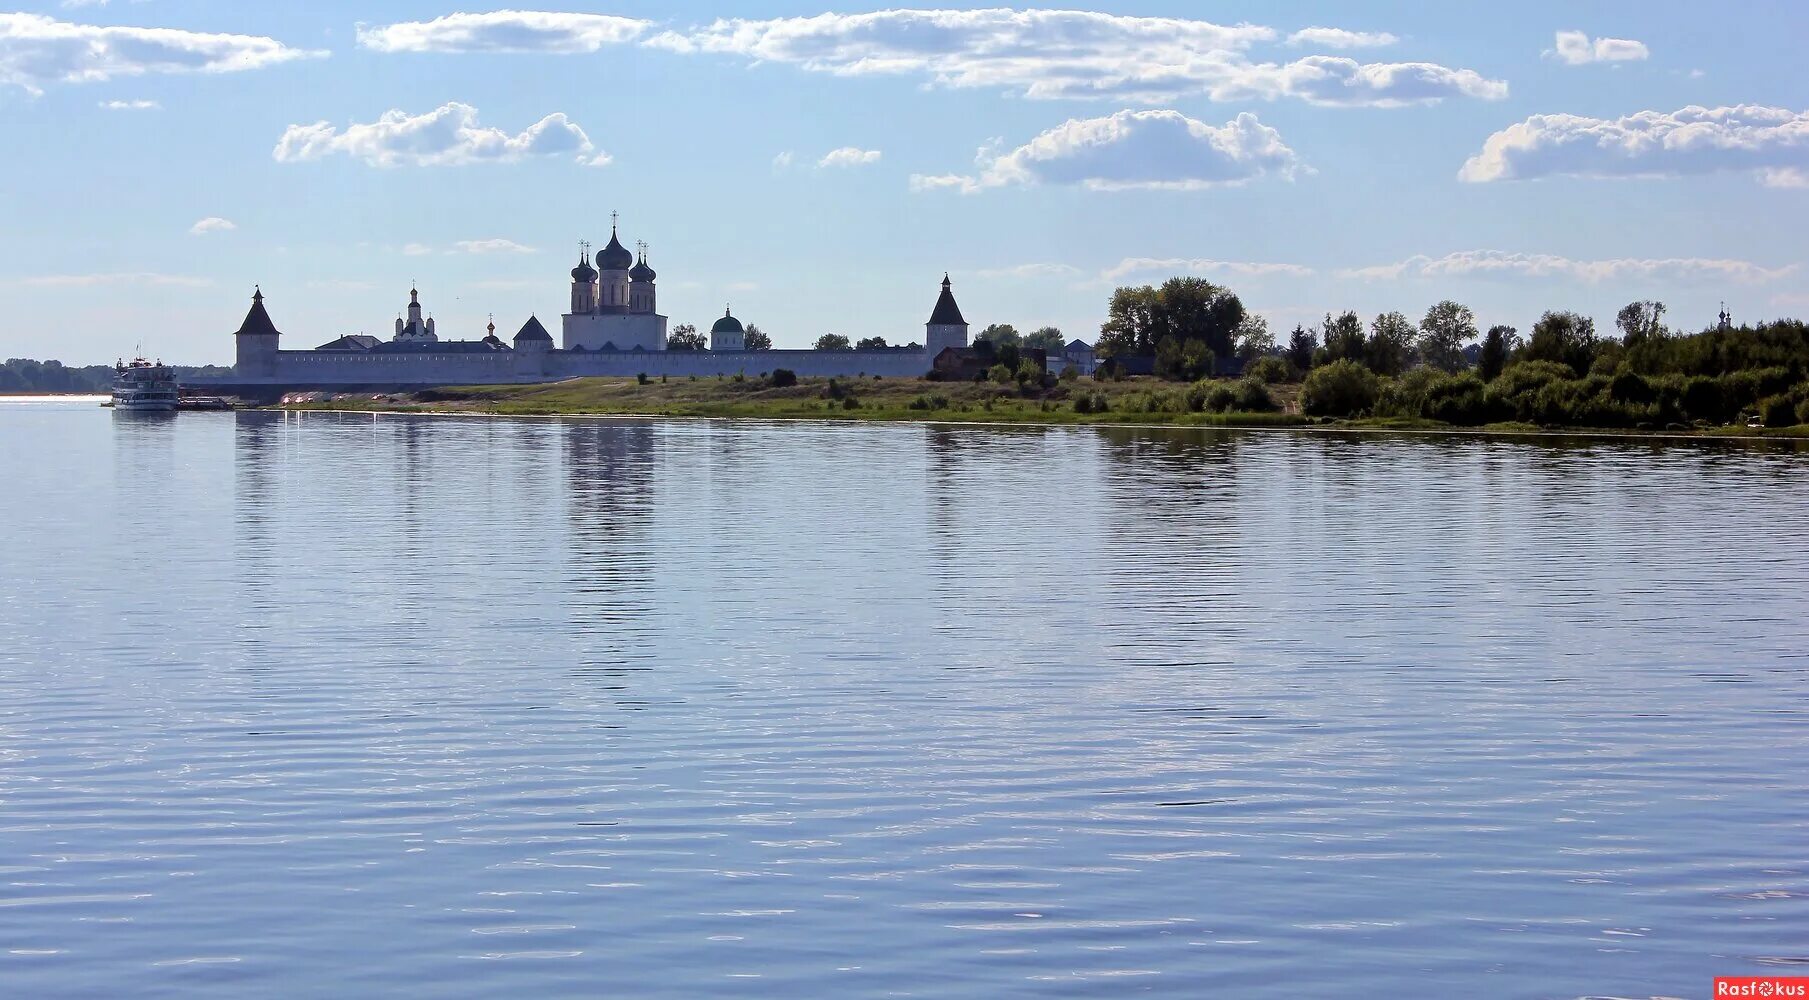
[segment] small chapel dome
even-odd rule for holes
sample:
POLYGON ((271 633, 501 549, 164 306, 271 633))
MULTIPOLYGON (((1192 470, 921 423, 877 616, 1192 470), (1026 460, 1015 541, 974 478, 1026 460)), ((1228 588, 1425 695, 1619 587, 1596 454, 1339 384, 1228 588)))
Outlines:
POLYGON ((597 280, 598 272, 590 264, 586 254, 581 254, 580 264, 571 271, 572 279, 576 282, 585 283, 597 280))
POLYGON ((629 270, 630 281, 641 282, 654 282, 657 273, 646 263, 644 256, 629 270))
POLYGON ((745 332, 742 323, 731 315, 729 309, 725 306, 725 315, 716 321, 711 329, 711 334, 724 333, 740 333, 745 332))

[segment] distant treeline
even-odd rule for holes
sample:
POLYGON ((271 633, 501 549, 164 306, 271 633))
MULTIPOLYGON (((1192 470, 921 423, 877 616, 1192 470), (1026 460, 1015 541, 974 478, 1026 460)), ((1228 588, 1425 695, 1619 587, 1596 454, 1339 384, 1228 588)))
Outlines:
POLYGON ((1632 302, 1617 314, 1618 337, 1598 334, 1593 318, 1566 311, 1545 311, 1524 339, 1514 327, 1496 326, 1479 336, 1471 309, 1449 299, 1433 305, 1417 323, 1397 311, 1379 314, 1367 324, 1353 311, 1326 316, 1322 325, 1298 327, 1279 345, 1259 317, 1247 314, 1234 292, 1192 277, 1114 292, 1097 347, 1109 379, 1114 356, 1153 355, 1158 376, 1187 381, 1213 370, 1213 358, 1231 351, 1244 361, 1245 376, 1266 383, 1301 381, 1300 407, 1308 416, 1424 418, 1467 426, 1512 421, 1558 426, 1659 428, 1675 425, 1716 425, 1756 419, 1771 427, 1809 424, 1809 325, 1794 318, 1734 327, 1724 315, 1718 325, 1693 334, 1666 327, 1662 302, 1632 302))
MULTIPOLYGON (((110 391, 114 373, 113 365, 96 365, 69 367, 55 360, 43 361, 16 358, 7 360, 0 367, 0 393, 24 393, 33 392, 56 393, 104 393, 110 391)), ((195 376, 222 376, 230 374, 231 369, 218 366, 171 366, 180 380, 195 376)))

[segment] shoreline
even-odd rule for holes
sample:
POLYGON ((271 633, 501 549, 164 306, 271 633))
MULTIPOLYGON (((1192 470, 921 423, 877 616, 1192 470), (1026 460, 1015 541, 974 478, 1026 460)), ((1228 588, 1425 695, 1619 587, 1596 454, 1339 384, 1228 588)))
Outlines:
MULTIPOLYGON (((475 408, 433 407, 423 404, 413 409, 335 406, 330 404, 283 404, 245 409, 297 413, 367 414, 374 416, 416 416, 524 419, 679 420, 937 426, 1080 428, 1120 428, 1150 430, 1187 430, 1309 433, 1343 435, 1403 435, 1502 438, 1571 438, 1646 441, 1789 444, 1809 443, 1809 434, 1799 433, 1730 432, 1715 429, 1695 432, 1630 430, 1625 428, 1531 428, 1392 425, 1380 422, 1283 423, 1273 422, 1160 422, 1121 420, 1057 421, 985 419, 969 420, 927 417, 707 414, 659 412, 597 411, 502 412, 475 408)), ((1780 428, 1772 431, 1789 432, 1802 428, 1780 428)))

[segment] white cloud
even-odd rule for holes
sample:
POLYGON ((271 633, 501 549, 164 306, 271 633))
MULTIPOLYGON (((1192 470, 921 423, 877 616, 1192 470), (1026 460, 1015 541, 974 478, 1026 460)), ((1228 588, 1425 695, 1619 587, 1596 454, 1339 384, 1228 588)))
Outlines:
POLYGON ((221 73, 249 70, 302 58, 326 56, 325 52, 299 50, 267 37, 197 32, 175 29, 83 25, 29 13, 0 13, 0 85, 14 85, 36 96, 46 85, 59 82, 94 82, 153 73, 221 73))
POLYGON ((794 160, 794 152, 787 150, 779 153, 773 158, 772 165, 775 170, 785 170, 790 168, 794 160))
POLYGON ((356 28, 359 46, 381 52, 484 52, 593 53, 606 46, 633 42, 645 32, 652 22, 623 17, 593 14, 504 10, 486 13, 455 13, 424 22, 409 22, 356 28))
POLYGON ((195 222, 188 231, 191 236, 202 236, 212 233, 233 231, 238 228, 235 223, 230 220, 220 217, 208 217, 195 222))
POLYGON ((1597 62, 1635 61, 1649 59, 1649 49, 1644 43, 1634 40, 1601 37, 1592 39, 1583 31, 1557 31, 1555 38, 1555 48, 1545 53, 1569 65, 1580 65, 1597 62))
POLYGON ((1567 115, 1535 115, 1490 136, 1479 153, 1466 161, 1459 173, 1460 180, 1475 182, 1566 176, 1601 177, 1647 177, 1751 170, 1769 183, 1786 182, 1809 163, 1809 112, 1751 105, 1711 108, 1692 106, 1670 113, 1647 111, 1613 120, 1567 115))
POLYGON ((1030 263, 978 270, 975 274, 979 277, 995 279, 1000 278, 1035 279, 1040 278, 1072 278, 1080 276, 1083 272, 1079 268, 1066 264, 1050 262, 1046 263, 1030 263))
POLYGON ((1270 174, 1290 179, 1304 167, 1275 129, 1262 125, 1254 114, 1244 113, 1222 127, 1211 126, 1170 110, 1124 111, 1102 118, 1070 120, 999 156, 982 149, 978 175, 912 176, 914 190, 952 188, 967 193, 1012 184, 1042 183, 1079 185, 1096 190, 1150 189, 1187 190, 1238 184, 1270 174))
POLYGON ((146 110, 161 110, 161 105, 153 100, 111 100, 98 102, 98 106, 103 109, 121 111, 146 110))
POLYGON ((1778 167, 1763 169, 1760 174, 1762 182, 1766 187, 1797 189, 1809 188, 1809 171, 1798 167, 1778 167))
POLYGON ((851 146, 844 146, 831 151, 821 158, 817 164, 819 168, 833 168, 859 166, 875 163, 881 159, 882 153, 878 150, 865 150, 851 146))
POLYGON ((537 249, 508 239, 493 238, 489 239, 456 241, 454 245, 456 251, 469 254, 527 254, 538 253, 537 249))
POLYGON ((1387 32, 1361 32, 1335 28, 1319 27, 1309 27, 1288 35, 1287 43, 1296 46, 1311 45, 1334 49, 1352 49, 1395 45, 1399 40, 1397 36, 1387 32))
POLYGON ((211 279, 151 272, 121 272, 116 273, 66 274, 33 276, 20 279, 20 284, 46 288, 111 286, 124 285, 156 287, 184 287, 193 288, 206 287, 212 284, 211 279))
POLYGON ((402 248, 402 253, 406 256, 424 256, 434 253, 433 247, 418 243, 409 243, 402 248))
MULTIPOLYGON (((1046 99, 1098 98, 1158 102, 1201 92, 1218 101, 1289 97, 1327 105, 1395 106, 1461 96, 1495 99, 1506 96, 1506 84, 1469 71, 1427 63, 1359 64, 1352 60, 1317 56, 1284 64, 1251 62, 1248 47, 1275 40, 1275 29, 1251 24, 1224 26, 1201 20, 1124 16, 1084 11, 986 9, 982 10, 897 10, 761 20, 723 19, 687 32, 661 32, 644 43, 682 53, 723 53, 837 75, 912 74, 927 76, 934 85, 956 88, 997 88, 1046 99)), ((1383 36, 1320 28, 1307 38, 1378 43, 1383 36)))
POLYGON ((325 121, 309 125, 289 125, 272 153, 279 162, 300 162, 343 153, 377 167, 453 165, 483 162, 514 162, 537 156, 574 155, 580 164, 600 166, 610 163, 610 155, 597 151, 584 130, 561 113, 551 114, 514 136, 500 129, 479 125, 477 108, 454 102, 416 117, 399 110, 388 111, 374 123, 349 125, 342 131, 325 121))
POLYGON ((1116 280, 1132 274, 1148 272, 1210 274, 1248 278, 1279 276, 1299 278, 1310 277, 1315 273, 1313 269, 1299 264, 1232 261, 1198 258, 1166 258, 1128 257, 1103 272, 1101 276, 1107 281, 1116 280))
POLYGON ((1577 260, 1555 255, 1510 253, 1490 250, 1454 252, 1438 258, 1418 255, 1396 263, 1338 271, 1338 277, 1365 280, 1391 280, 1405 278, 1484 277, 1560 278, 1594 284, 1611 280, 1682 281, 1705 280, 1757 283, 1775 280, 1797 272, 1798 264, 1770 268, 1748 261, 1732 259, 1678 258, 1651 259, 1621 258, 1577 260))

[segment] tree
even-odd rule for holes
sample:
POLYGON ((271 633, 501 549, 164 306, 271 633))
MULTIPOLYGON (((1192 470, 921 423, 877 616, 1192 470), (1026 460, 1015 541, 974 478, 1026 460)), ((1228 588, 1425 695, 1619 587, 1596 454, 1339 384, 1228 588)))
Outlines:
POLYGON ((1051 354, 1060 353, 1065 347, 1066 342, 1062 331, 1058 328, 1051 326, 1045 326, 1024 337, 1023 344, 1024 348, 1041 349, 1051 354))
POLYGON ((1489 382, 1498 377, 1512 354, 1519 346, 1519 338, 1515 328, 1502 325, 1491 326, 1483 340, 1478 364, 1479 374, 1484 382, 1489 382))
POLYGON ((832 333, 827 333, 818 338, 814 345, 816 350, 824 351, 851 350, 852 348, 849 338, 844 335, 832 333))
POLYGON ((673 351, 702 351, 706 349, 706 337, 690 324, 681 324, 672 331, 667 340, 667 349, 673 351))
POLYGON ((1285 350, 1285 356, 1295 371, 1305 373, 1311 368, 1318 345, 1316 336, 1302 325, 1298 325, 1291 335, 1288 346, 1285 350))
POLYGON ((887 344, 884 338, 880 336, 874 336, 860 339, 855 345, 855 349, 860 350, 874 350, 885 349, 887 344))
POLYGON ((1367 342, 1361 320, 1354 311, 1347 311, 1335 318, 1327 314, 1324 322, 1323 333, 1323 362, 1346 360, 1362 363, 1367 342))
POLYGON ((1235 354, 1246 363, 1275 352, 1276 345, 1265 318, 1259 315, 1246 313, 1235 334, 1235 354))
POLYGON ((1467 366, 1462 352, 1464 345, 1477 337, 1473 312, 1467 307, 1450 300, 1443 300, 1429 308, 1420 324, 1419 352, 1422 360, 1429 365, 1451 373, 1467 366))
POLYGON ((1648 300, 1629 303, 1617 313, 1616 324, 1622 334, 1623 343, 1630 349, 1650 340, 1663 340, 1667 333, 1662 321, 1666 308, 1663 303, 1648 300))
POLYGON ((749 323, 744 330, 744 346, 746 350, 755 351, 772 350, 772 342, 770 336, 756 326, 749 323))
POLYGON ((992 343, 995 348, 1015 347, 1020 344, 1021 338, 1015 327, 1009 324, 991 324, 982 330, 975 339, 980 340, 986 340, 992 343))
POLYGON ((1235 336, 1246 315, 1241 301, 1230 290, 1197 277, 1175 277, 1160 286, 1120 287, 1114 291, 1095 351, 1103 357, 1154 353, 1157 343, 1164 337, 1173 337, 1180 343, 1197 338, 1216 356, 1229 356, 1236 350, 1235 336))
POLYGON ((1380 375, 1391 376, 1399 375, 1410 366, 1415 327, 1405 315, 1397 311, 1377 315, 1371 324, 1369 337, 1364 350, 1364 361, 1371 370, 1380 375))
POLYGON ((1534 326, 1525 349, 1525 360, 1546 361, 1567 365, 1579 377, 1587 373, 1594 360, 1596 337, 1593 318, 1566 311, 1547 311, 1534 326))
POLYGON ((1215 357, 1203 340, 1197 339, 1178 341, 1173 336, 1164 336, 1156 346, 1154 371, 1159 377, 1178 380, 1191 381, 1213 373, 1215 357))

